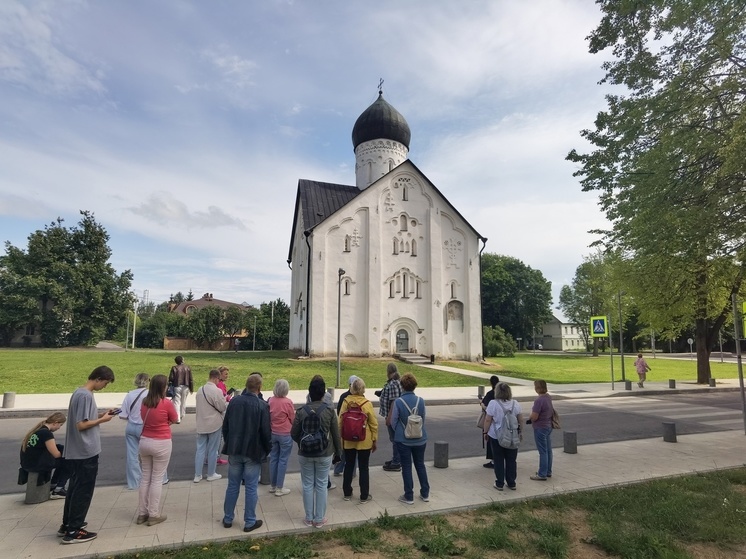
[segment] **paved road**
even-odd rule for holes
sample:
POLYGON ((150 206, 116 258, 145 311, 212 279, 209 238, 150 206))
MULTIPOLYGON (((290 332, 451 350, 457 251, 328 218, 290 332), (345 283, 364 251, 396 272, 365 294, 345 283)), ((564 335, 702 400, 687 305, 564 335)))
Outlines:
MULTIPOLYGON (((562 417, 563 429, 577 432, 579 445, 662 436, 661 421, 676 421, 678 435, 729 430, 743 430, 740 395, 734 392, 721 393, 678 394, 642 397, 595 398, 557 401, 556 406, 562 417)), ((449 442, 449 453, 452 459, 482 455, 480 432, 475 426, 478 409, 476 405, 429 406, 427 427, 430 441, 443 440, 449 442)), ((7 468, 6 476, 0 476, 0 494, 15 493, 21 489, 16 483, 19 444, 25 432, 35 424, 35 419, 0 419, 0 463, 7 468)), ((100 485, 124 485, 124 421, 115 420, 102 426, 102 451, 98 481, 100 485)), ((169 468, 170 479, 189 479, 193 478, 194 442, 194 415, 190 414, 177 426, 173 426, 174 450, 169 468)), ((371 459, 371 466, 379 466, 391 457, 389 443, 385 440, 371 459)), ((529 430, 521 450, 535 449, 529 430)), ((293 453, 289 466, 291 472, 299 471, 297 457, 293 453)), ((553 446, 562 447, 562 432, 553 436, 553 446)), ((429 443, 426 459, 433 460, 433 445, 429 443)), ((530 410, 530 402, 523 402, 524 412, 530 410)), ((220 466, 218 472, 226 474, 227 466, 220 466)))

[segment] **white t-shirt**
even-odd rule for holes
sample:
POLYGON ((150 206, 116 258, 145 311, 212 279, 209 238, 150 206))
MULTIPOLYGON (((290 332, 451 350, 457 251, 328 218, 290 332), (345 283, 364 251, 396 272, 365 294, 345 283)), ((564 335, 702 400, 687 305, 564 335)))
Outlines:
POLYGON ((498 438, 497 432, 501 425, 506 410, 508 411, 512 411, 516 417, 522 413, 520 405, 517 401, 513 400, 504 401, 494 399, 489 402, 486 412, 486 416, 493 418, 488 431, 489 436, 494 439, 498 438))

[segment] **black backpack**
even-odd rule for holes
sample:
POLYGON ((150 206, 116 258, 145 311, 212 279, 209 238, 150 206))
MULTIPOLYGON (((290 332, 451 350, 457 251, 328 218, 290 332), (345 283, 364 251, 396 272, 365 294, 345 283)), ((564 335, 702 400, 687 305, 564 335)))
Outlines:
POLYGON ((321 428, 320 415, 329 407, 324 403, 315 411, 305 404, 302 409, 306 412, 306 416, 301 423, 301 437, 299 441, 299 450, 304 456, 313 457, 323 456, 328 446, 328 439, 327 435, 321 428))

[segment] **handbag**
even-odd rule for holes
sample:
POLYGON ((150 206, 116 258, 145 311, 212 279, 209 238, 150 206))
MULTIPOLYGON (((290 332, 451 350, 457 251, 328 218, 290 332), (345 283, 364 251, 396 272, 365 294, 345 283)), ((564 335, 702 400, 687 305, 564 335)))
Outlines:
POLYGON ((174 398, 175 394, 175 391, 173 383, 169 382, 167 388, 166 392, 166 396, 169 398, 174 398))
POLYGON ((557 429, 557 430, 561 429, 560 417, 556 410, 553 408, 552 416, 551 419, 551 423, 552 429, 557 429))
POLYGON ((481 410, 480 414, 476 423, 476 426, 484 431, 484 427, 486 418, 486 410, 482 409, 484 410, 481 410))

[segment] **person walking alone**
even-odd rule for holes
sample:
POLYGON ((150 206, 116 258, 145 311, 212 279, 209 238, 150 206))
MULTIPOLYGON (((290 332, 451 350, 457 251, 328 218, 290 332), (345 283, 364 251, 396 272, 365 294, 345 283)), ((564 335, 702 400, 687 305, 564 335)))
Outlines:
POLYGON ((651 369, 643 357, 642 353, 638 353, 637 359, 634 364, 639 378, 638 387, 644 388, 644 383, 646 380, 646 373, 651 369))

